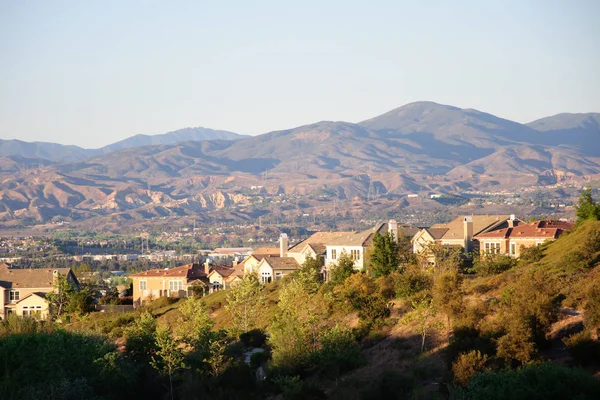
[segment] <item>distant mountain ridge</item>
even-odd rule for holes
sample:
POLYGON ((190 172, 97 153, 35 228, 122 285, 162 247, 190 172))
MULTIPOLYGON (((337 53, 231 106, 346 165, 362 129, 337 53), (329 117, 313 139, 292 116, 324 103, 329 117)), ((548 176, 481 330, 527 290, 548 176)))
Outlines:
POLYGON ((410 193, 454 193, 466 190, 518 190, 522 188, 564 182, 579 184, 600 178, 600 132, 597 114, 563 114, 524 124, 500 118, 488 113, 427 102, 416 102, 359 123, 324 121, 289 129, 233 140, 176 141, 188 138, 187 133, 172 135, 174 143, 147 145, 145 136, 128 143, 142 147, 129 147, 95 154, 91 157, 32 170, 19 170, 19 165, 36 161, 31 159, 7 158, 8 170, 0 169, 0 220, 16 220, 27 218, 46 221, 56 218, 78 221, 94 218, 133 220, 143 218, 192 215, 199 218, 209 211, 243 208, 255 203, 256 187, 262 195, 293 195, 311 199, 333 197, 336 201, 359 202, 371 198, 374 194, 395 198, 410 193))
POLYGON ((156 145, 167 145, 185 141, 220 140, 237 140, 248 136, 222 130, 216 130, 200 127, 191 128, 189 127, 162 134, 150 135, 139 134, 109 145, 99 149, 104 153, 129 148, 156 145))
POLYGON ((19 140, 6 140, 0 139, 0 157, 17 156, 40 159, 40 162, 45 163, 44 160, 55 162, 72 162, 84 160, 88 158, 128 148, 156 145, 166 145, 186 141, 219 140, 238 140, 248 136, 222 130, 216 130, 200 127, 193 128, 189 127, 161 134, 151 135, 139 134, 97 149, 88 149, 72 145, 67 145, 45 142, 26 142, 19 140))

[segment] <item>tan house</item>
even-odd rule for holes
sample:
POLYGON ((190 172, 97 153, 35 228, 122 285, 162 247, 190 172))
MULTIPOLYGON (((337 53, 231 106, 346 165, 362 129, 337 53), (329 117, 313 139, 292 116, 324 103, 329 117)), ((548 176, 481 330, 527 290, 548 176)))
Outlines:
POLYGON ((256 270, 256 268, 262 259, 266 257, 280 257, 280 248, 258 248, 252 254, 248 256, 240 263, 243 267, 244 273, 248 273, 256 270))
POLYGON ((209 283, 207 276, 210 272, 210 267, 208 264, 200 265, 202 264, 193 263, 170 269, 155 269, 146 271, 131 275, 130 276, 133 281, 133 296, 134 304, 138 305, 151 300, 161 297, 187 297, 197 290, 205 292, 210 290, 209 283))
POLYGON ((475 237, 477 235, 494 230, 508 227, 510 221, 516 221, 515 215, 473 215, 471 216, 461 216, 446 224, 436 224, 428 228, 421 229, 412 239, 414 254, 420 254, 427 251, 432 244, 436 243, 443 246, 454 247, 459 247, 463 249, 465 253, 474 252, 479 252, 479 244, 475 237))
POLYGON ((42 320, 48 318, 48 302, 45 297, 47 293, 55 292, 55 283, 59 275, 65 275, 69 283, 79 286, 77 279, 70 268, 38 269, 20 269, 12 268, 5 264, 0 264, 0 319, 5 319, 10 314, 15 314, 21 316, 32 316, 42 320))
POLYGON ((243 278, 244 270, 237 265, 234 265, 234 268, 232 268, 221 266, 216 266, 212 267, 207 277, 211 285, 213 290, 217 290, 226 288, 230 287, 243 278))
POLYGON ((524 248, 540 245, 546 241, 557 239, 564 231, 572 228, 573 224, 568 222, 547 220, 549 221, 539 221, 531 223, 522 223, 519 221, 509 221, 509 227, 498 229, 476 235, 474 238, 480 242, 480 254, 503 254, 518 258, 524 248))

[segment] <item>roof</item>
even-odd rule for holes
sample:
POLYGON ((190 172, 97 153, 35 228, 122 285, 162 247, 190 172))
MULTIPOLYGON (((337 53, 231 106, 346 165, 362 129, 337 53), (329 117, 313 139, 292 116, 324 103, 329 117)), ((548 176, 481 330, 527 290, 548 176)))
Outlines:
POLYGON ((307 245, 311 245, 316 252, 318 249, 323 251, 319 254, 325 253, 323 247, 340 238, 346 236, 355 234, 355 232, 317 232, 312 235, 306 239, 300 242, 288 249, 288 252, 300 253, 304 250, 307 245))
POLYGON ((278 247, 263 247, 257 249, 250 254, 254 255, 256 254, 267 255, 279 255, 280 253, 280 248, 278 247))
POLYGON ((253 257, 257 259, 259 261, 266 257, 279 257, 280 255, 280 249, 278 248, 259 248, 253 253, 248 257, 253 257))
POLYGON ((46 293, 40 292, 33 292, 20 299, 21 300, 17 301, 17 304, 33 296, 39 297, 45 300, 46 300, 46 293))
POLYGON ((224 278, 229 276, 235 272, 234 268, 225 267, 221 266, 214 266, 208 275, 209 276, 213 274, 213 273, 217 273, 224 277, 224 278))
POLYGON ((236 247, 232 248, 216 248, 214 249, 214 253, 225 254, 227 254, 248 253, 253 251, 253 249, 249 247, 236 247))
POLYGON ((441 239, 448 230, 448 228, 425 228, 425 229, 431 236, 434 240, 438 240, 441 239))
POLYGON ((184 277, 190 280, 195 279, 206 277, 203 264, 193 264, 188 264, 174 268, 170 269, 154 269, 130 275, 130 277, 184 277))
POLYGON ((264 262, 268 263, 273 269, 282 270, 295 270, 300 268, 300 264, 292 257, 279 257, 275 258, 265 257, 264 262))
POLYGON ((561 235, 564 231, 573 227, 572 223, 557 221, 537 221, 537 222, 521 224, 514 227, 499 229, 479 234, 474 237, 477 239, 518 239, 522 238, 547 239, 554 239, 561 235))
MULTIPOLYGON (((504 223, 510 218, 510 215, 473 215, 471 216, 473 223, 473 235, 476 235, 495 228, 495 227, 504 223)), ((464 220, 465 216, 461 216, 446 224, 437 224, 431 226, 430 230, 440 228, 447 228, 447 230, 440 239, 446 240, 457 239, 464 239, 464 220)))
POLYGON ((5 264, 0 266, 0 286, 7 288, 53 288, 53 271, 57 271, 62 275, 67 275, 71 272, 71 268, 60 268, 24 269, 8 268, 5 264))

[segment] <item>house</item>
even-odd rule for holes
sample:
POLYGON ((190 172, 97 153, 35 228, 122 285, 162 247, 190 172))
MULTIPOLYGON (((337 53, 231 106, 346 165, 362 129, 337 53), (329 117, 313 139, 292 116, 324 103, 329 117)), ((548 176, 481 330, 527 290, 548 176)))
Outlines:
POLYGON ((70 268, 38 269, 18 269, 12 268, 5 264, 0 264, 0 319, 5 319, 10 314, 15 314, 21 316, 33 316, 39 319, 46 319, 48 316, 48 310, 49 304, 45 297, 47 293, 55 292, 55 283, 60 274, 66 276, 67 281, 79 287, 79 283, 70 268))
POLYGON ((516 221, 515 215, 473 215, 471 216, 461 216, 446 224, 436 224, 428 228, 424 228, 415 234, 412 240, 413 246, 413 252, 416 254, 427 252, 430 246, 435 243, 449 247, 459 247, 463 249, 465 254, 472 252, 479 252, 479 243, 474 236, 497 229, 508 227, 510 221, 516 221))
POLYGON ((243 267, 239 268, 237 263, 235 261, 233 268, 221 266, 216 266, 212 267, 207 277, 211 285, 213 290, 217 290, 230 287, 243 278, 244 271, 243 267))
POLYGON ((131 275, 129 276, 133 281, 133 296, 134 304, 138 305, 151 300, 161 297, 187 297, 197 291, 205 292, 210 291, 209 282, 207 276, 210 272, 210 264, 205 264, 192 263, 169 269, 155 269, 146 271, 131 275))
POLYGON ((308 257, 318 260, 323 267, 322 273, 326 279, 330 268, 337 264, 339 256, 343 253, 347 253, 353 258, 355 269, 362 269, 364 265, 364 256, 368 247, 372 245, 373 235, 377 232, 383 235, 389 230, 393 231, 396 238, 400 235, 411 237, 418 229, 413 227, 405 226, 399 226, 393 219, 387 223, 382 223, 373 228, 360 232, 317 232, 306 239, 288 248, 288 238, 286 234, 281 234, 279 242, 280 242, 279 254, 274 254, 273 250, 268 254, 257 255, 256 253, 244 261, 245 272, 256 271, 261 281, 266 283, 280 279, 295 270, 300 269, 308 257))
POLYGON ((244 273, 248 273, 256 270, 257 266, 263 258, 268 257, 280 257, 280 248, 259 248, 247 257, 240 263, 243 267, 244 273))
POLYGON ((504 254, 517 258, 521 255, 522 249, 539 245, 548 240, 556 240, 563 232, 572 228, 574 224, 563 221, 553 221, 547 220, 530 223, 522 223, 519 221, 509 221, 509 226, 504 228, 494 230, 478 234, 474 238, 480 242, 480 254, 504 254))
POLYGON ((359 271, 365 267, 365 255, 368 249, 372 246, 375 233, 378 233, 383 236, 390 231, 397 242, 400 237, 409 238, 415 235, 420 229, 406 225, 400 225, 393 219, 385 223, 381 223, 370 229, 359 232, 346 233, 330 241, 325 245, 326 249, 325 267, 328 272, 333 266, 337 265, 339 257, 344 253, 350 255, 354 262, 354 268, 359 271))

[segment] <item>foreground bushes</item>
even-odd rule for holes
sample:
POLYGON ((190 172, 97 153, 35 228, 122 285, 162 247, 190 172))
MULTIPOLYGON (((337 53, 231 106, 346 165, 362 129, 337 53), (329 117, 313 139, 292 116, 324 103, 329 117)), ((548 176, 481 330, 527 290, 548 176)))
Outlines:
POLYGON ((544 364, 531 364, 516 370, 508 370, 492 372, 486 372, 473 376, 465 388, 452 388, 450 399, 455 400, 531 400, 596 399, 600 398, 600 381, 592 377, 583 370, 569 368, 549 363, 544 364))
POLYGON ((128 382, 130 377, 128 368, 124 368, 124 362, 118 354, 114 346, 101 337, 83 334, 58 331, 51 334, 45 333, 14 334, 0 340, 0 357, 3 361, 0 366, 0 399, 52 399, 107 398, 111 399, 130 398, 132 386, 128 382))

